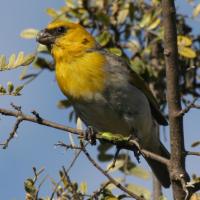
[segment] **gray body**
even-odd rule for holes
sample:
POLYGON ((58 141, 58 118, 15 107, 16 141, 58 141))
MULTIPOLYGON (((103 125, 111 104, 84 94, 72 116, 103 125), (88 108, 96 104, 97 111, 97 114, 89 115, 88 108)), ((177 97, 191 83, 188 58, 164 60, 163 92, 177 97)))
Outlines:
MULTIPOLYGON (((137 138, 141 147, 152 152, 160 155, 166 158, 170 157, 169 153, 161 143, 159 139, 158 131, 159 127, 157 122, 153 117, 149 101, 142 91, 138 89, 128 81, 130 78, 129 68, 124 66, 125 62, 118 57, 111 54, 106 53, 105 56, 110 56, 107 59, 107 64, 105 68, 107 75, 106 87, 103 93, 98 93, 90 95, 87 99, 79 101, 72 101, 75 110, 84 123, 88 126, 92 126, 99 131, 110 132, 128 136, 133 134, 133 137, 137 138)), ((146 159, 153 171, 164 187, 169 187, 170 183, 169 174, 166 166, 156 161, 150 159, 146 159)))

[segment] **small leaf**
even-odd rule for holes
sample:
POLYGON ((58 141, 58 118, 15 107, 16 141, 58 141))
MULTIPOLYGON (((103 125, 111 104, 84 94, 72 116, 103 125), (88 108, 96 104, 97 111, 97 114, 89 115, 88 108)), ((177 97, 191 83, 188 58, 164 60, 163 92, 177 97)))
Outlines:
POLYGON ((134 166, 136 167, 131 167, 133 168, 129 169, 129 173, 132 175, 136 176, 143 179, 148 179, 150 176, 149 172, 148 172, 144 169, 138 166, 134 166))
POLYGON ((147 30, 152 30, 158 27, 161 22, 160 18, 158 18, 151 23, 150 24, 147 28, 147 30))
POLYGON ((10 68, 13 67, 15 62, 16 56, 17 55, 13 54, 9 57, 9 62, 6 67, 6 68, 10 68))
POLYGON ((127 189, 131 191, 135 191, 133 192, 139 196, 145 196, 143 197, 147 200, 150 200, 151 198, 151 194, 149 190, 148 190, 144 187, 133 184, 128 184, 127 189))
POLYGON ((63 184, 65 188, 67 188, 69 184, 68 185, 68 181, 66 177, 63 172, 64 171, 59 171, 59 174, 63 184))
POLYGON ((196 57, 196 52, 192 49, 188 47, 182 47, 180 48, 179 49, 179 53, 180 55, 185 57, 188 58, 192 59, 196 57))
POLYGON ((0 71, 2 71, 6 64, 6 59, 5 55, 0 55, 0 71))
POLYGON ((32 63, 34 60, 36 56, 34 53, 33 54, 29 54, 25 56, 22 64, 20 65, 22 66, 26 66, 32 63))
POLYGON ((31 194, 35 194, 37 190, 34 185, 34 181, 30 178, 28 179, 24 182, 24 187, 26 192, 31 194))
POLYGON ((99 43, 103 46, 104 46, 110 41, 111 37, 110 33, 106 31, 103 32, 103 33, 96 38, 99 43))
POLYGON ((22 86, 17 86, 12 94, 15 95, 15 96, 20 95, 21 90, 24 88, 24 85, 20 85, 22 86))
POLYGON ((81 182, 80 186, 80 190, 82 194, 86 194, 88 189, 86 188, 88 188, 87 183, 88 182, 81 182))
POLYGON ((200 14, 200 3, 197 5, 196 6, 193 11, 193 16, 196 17, 200 14))
POLYGON ((117 23, 120 24, 124 23, 125 19, 126 20, 129 13, 129 9, 127 8, 123 9, 118 12, 117 20, 117 23))
POLYGON ((29 39, 35 39, 39 31, 35 29, 29 28, 31 29, 26 29, 21 32, 20 35, 22 38, 29 39))
POLYGON ((147 26, 148 26, 152 19, 152 14, 151 13, 147 13, 146 15, 145 13, 142 19, 139 24, 139 27, 143 28, 147 26))
POLYGON ((178 46, 191 46, 192 42, 191 38, 190 38, 186 36, 178 35, 177 40, 178 46))
POLYGON ((7 93, 5 87, 4 89, 3 85, 0 85, 0 94, 4 94, 3 95, 7 93))
POLYGON ((98 160, 102 162, 106 162, 112 160, 113 159, 113 155, 112 154, 108 154, 102 153, 98 155, 98 160))
POLYGON ((116 197, 110 196, 112 197, 106 197, 105 200, 120 200, 116 197))
POLYGON ((22 61, 23 63, 24 57, 24 53, 23 52, 19 52, 14 65, 17 66, 21 65, 22 61))
POLYGON ((191 147, 195 147, 200 145, 200 141, 194 141, 196 142, 192 143, 191 147))
POLYGON ((118 56, 121 56, 122 55, 122 51, 118 48, 109 48, 108 50, 112 53, 118 56))
POLYGON ((59 15, 58 14, 53 8, 47 8, 46 11, 47 14, 53 18, 55 18, 59 15))
MULTIPOLYGON (((105 188, 111 191, 117 188, 117 186, 112 183, 110 184, 105 188)), ((120 183, 124 181, 124 179, 120 177, 116 178, 114 178, 114 180, 120 183)))
POLYGON ((7 84, 7 88, 8 94, 11 94, 13 92, 14 88, 14 87, 13 83, 9 81, 7 84))

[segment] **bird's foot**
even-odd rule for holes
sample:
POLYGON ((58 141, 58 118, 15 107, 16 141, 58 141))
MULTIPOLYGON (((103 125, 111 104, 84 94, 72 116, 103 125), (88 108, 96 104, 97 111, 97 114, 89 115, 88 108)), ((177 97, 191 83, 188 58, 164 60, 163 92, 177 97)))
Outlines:
POLYGON ((108 169, 105 171, 107 172, 111 169, 115 167, 116 162, 120 151, 121 149, 121 147, 117 146, 116 147, 116 151, 112 162, 108 169))
POLYGON ((96 138, 97 130, 95 130, 92 126, 88 126, 85 132, 85 140, 89 141, 91 145, 96 145, 96 138))
POLYGON ((138 162, 139 164, 140 162, 141 148, 140 147, 138 137, 137 139, 134 135, 130 135, 128 140, 132 142, 134 146, 133 153, 134 151, 134 155, 136 159, 138 162))

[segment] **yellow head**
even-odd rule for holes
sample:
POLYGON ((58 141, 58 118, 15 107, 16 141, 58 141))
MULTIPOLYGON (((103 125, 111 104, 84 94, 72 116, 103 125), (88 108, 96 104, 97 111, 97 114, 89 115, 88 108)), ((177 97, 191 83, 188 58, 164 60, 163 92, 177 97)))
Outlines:
POLYGON ((96 51, 87 51, 96 47, 96 42, 93 36, 84 29, 81 25, 64 21, 56 21, 49 24, 44 30, 40 31, 37 37, 38 42, 45 45, 50 49, 55 61, 56 65, 56 77, 59 85, 64 94, 71 97, 78 99, 79 98, 87 98, 103 90, 105 81, 105 73, 104 68, 106 60, 103 55, 96 51))
POLYGON ((37 37, 37 41, 42 44, 47 45, 51 50, 52 55, 57 58, 58 57, 62 57, 64 52, 65 56, 69 56, 72 54, 74 55, 72 56, 79 55, 86 50, 94 47, 96 42, 95 41, 95 40, 81 25, 64 21, 57 21, 50 23, 44 30, 40 31, 37 37))

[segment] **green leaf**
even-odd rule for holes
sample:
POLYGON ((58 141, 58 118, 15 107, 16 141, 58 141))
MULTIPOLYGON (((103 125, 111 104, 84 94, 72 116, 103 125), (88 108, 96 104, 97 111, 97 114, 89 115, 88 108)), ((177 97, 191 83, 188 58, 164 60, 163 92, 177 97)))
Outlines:
POLYGON ((80 187, 80 191, 82 194, 86 194, 88 190, 87 187, 88 189, 87 182, 81 182, 80 187))
POLYGON ((8 83, 7 81, 7 88, 8 94, 11 94, 13 92, 14 88, 14 87, 13 83, 9 81, 8 83))
POLYGON ((178 51, 180 55, 185 57, 188 58, 192 59, 196 57, 196 52, 192 49, 189 47, 182 47, 178 49, 178 51))
POLYGON ((110 33, 106 31, 105 31, 95 39, 97 39, 97 40, 101 45, 102 46, 106 46, 104 45, 108 44, 109 40, 110 42, 111 37, 110 33))
POLYGON ((106 162, 112 160, 113 159, 113 155, 112 154, 108 154, 102 153, 98 155, 98 160, 102 162, 106 162))
POLYGON ((143 28, 149 25, 152 19, 152 14, 151 13, 148 13, 144 14, 144 15, 142 19, 139 24, 139 27, 143 28))
POLYGON ((3 95, 7 93, 5 87, 4 89, 3 85, 0 85, 0 94, 3 95))
POLYGON ((195 147, 200 145, 200 141, 194 141, 196 142, 192 143, 191 147, 195 147))
POLYGON ((24 187, 26 192, 31 194, 35 194, 37 190, 35 186, 34 187, 34 183, 33 179, 30 178, 28 179, 24 182, 24 187))
POLYGON ((16 96, 20 95, 21 90, 24 88, 24 85, 19 85, 21 86, 17 86, 12 94, 12 95, 16 96))
MULTIPOLYGON (((115 185, 112 183, 110 184, 105 188, 110 191, 111 191, 117 188, 116 185, 115 185)), ((120 177, 116 178, 114 178, 114 180, 120 183, 124 181, 124 179, 120 177)))
POLYGON ((6 63, 6 59, 5 55, 0 55, 0 70, 1 72, 4 67, 5 67, 6 63))
POLYGON ((191 46, 192 44, 192 39, 190 37, 181 35, 179 35, 178 34, 177 39, 178 46, 191 46))
POLYGON ((35 39, 39 31, 35 29, 30 28, 28 29, 23 30, 20 34, 21 37, 27 39, 35 39))
POLYGON ((46 11, 47 14, 53 18, 54 18, 58 17, 58 13, 52 8, 47 8, 46 11))
POLYGON ((118 48, 109 48, 108 50, 112 53, 118 56, 121 56, 122 55, 122 51, 118 48))
POLYGON ((193 16, 196 17, 199 15, 200 15, 200 3, 197 5, 196 5, 193 11, 193 16))
POLYGON ((144 187, 133 184, 128 184, 127 189, 131 191, 135 191, 133 192, 139 196, 145 196, 143 197, 147 200, 150 200, 151 198, 151 194, 149 190, 148 190, 144 187))
POLYGON ((29 54, 24 57, 23 63, 21 63, 21 66, 26 66, 32 63, 36 57, 36 54, 34 53, 30 54, 29 54))
POLYGON ((22 61, 23 63, 24 57, 24 51, 23 53, 22 51, 18 53, 15 63, 15 66, 17 66, 21 65, 22 61))
POLYGON ((143 168, 138 166, 135 166, 133 167, 128 170, 129 172, 129 174, 136 176, 143 179, 149 179, 150 177, 150 176, 149 172, 144 169, 143 168))
POLYGON ((16 56, 17 55, 13 54, 9 57, 9 62, 6 67, 7 68, 13 67, 15 63, 16 56))
POLYGON ((125 8, 123 9, 118 12, 117 21, 118 24, 123 24, 127 18, 127 17, 129 13, 129 8, 125 8))
POLYGON ((152 30, 156 28, 160 25, 161 21, 160 18, 157 18, 157 19, 150 23, 148 27, 147 26, 147 30, 152 30))

